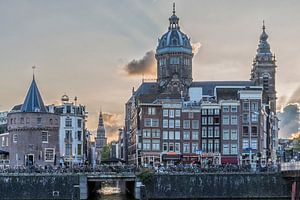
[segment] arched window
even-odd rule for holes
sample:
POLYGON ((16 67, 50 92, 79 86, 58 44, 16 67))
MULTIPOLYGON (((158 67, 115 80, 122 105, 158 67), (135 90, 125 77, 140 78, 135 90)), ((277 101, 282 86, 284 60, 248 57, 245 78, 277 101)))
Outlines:
POLYGON ((270 75, 269 74, 265 74, 264 73, 262 82, 264 90, 268 91, 269 89, 269 83, 270 75))
POLYGON ((178 45, 178 41, 176 37, 173 37, 172 41, 172 45, 178 45))

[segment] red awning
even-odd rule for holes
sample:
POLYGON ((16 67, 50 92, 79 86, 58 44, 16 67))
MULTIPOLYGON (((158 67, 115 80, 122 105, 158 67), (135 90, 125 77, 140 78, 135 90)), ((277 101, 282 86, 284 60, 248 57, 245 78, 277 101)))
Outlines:
POLYGON ((224 164, 238 164, 238 160, 236 156, 232 157, 226 157, 222 156, 221 159, 221 163, 224 164))

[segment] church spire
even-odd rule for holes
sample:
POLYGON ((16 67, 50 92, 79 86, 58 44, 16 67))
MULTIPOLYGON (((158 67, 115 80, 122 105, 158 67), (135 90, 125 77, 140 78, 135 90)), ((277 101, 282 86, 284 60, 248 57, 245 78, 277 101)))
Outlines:
POLYGON ((99 120, 98 124, 98 128, 103 127, 104 127, 103 117, 102 112, 102 108, 100 108, 99 120))
POLYGON ((21 112, 47 112, 47 111, 39 91, 35 80, 34 73, 33 74, 33 79, 29 89, 26 96, 24 103, 23 103, 21 108, 21 112))
POLYGON ((175 13, 176 13, 175 7, 175 3, 173 3, 173 8, 172 15, 169 19, 170 23, 169 30, 174 29, 179 29, 179 19, 176 15, 175 13))

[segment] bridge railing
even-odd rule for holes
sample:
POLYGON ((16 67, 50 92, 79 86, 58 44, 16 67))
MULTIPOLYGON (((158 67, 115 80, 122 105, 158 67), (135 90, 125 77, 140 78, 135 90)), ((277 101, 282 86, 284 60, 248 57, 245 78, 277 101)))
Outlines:
POLYGON ((281 171, 295 171, 300 170, 300 162, 289 162, 285 163, 281 163, 281 171))

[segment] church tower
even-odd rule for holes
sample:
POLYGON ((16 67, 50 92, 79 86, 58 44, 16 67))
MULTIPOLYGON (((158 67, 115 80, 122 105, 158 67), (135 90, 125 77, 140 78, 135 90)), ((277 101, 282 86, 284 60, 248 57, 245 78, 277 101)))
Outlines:
POLYGON ((274 113, 276 113, 276 92, 275 83, 276 63, 275 56, 270 50, 270 46, 267 40, 268 36, 265 30, 265 25, 263 22, 262 32, 260 36, 260 39, 257 51, 257 53, 253 61, 253 65, 251 73, 251 79, 253 82, 254 80, 256 85, 263 86, 263 91, 264 95, 263 100, 265 104, 269 103, 270 105, 270 111, 274 113))
POLYGON ((167 94, 178 95, 185 95, 187 92, 187 88, 191 85, 192 81, 192 60, 193 56, 191 43, 190 42, 190 38, 180 30, 179 22, 179 18, 175 15, 175 2, 173 5, 173 11, 172 15, 169 19, 169 26, 168 30, 158 41, 158 45, 156 50, 157 70, 157 76, 159 85, 163 93, 167 94))
POLYGON ((102 111, 100 111, 98 126, 96 140, 96 148, 102 149, 107 143, 107 138, 106 138, 104 125, 102 111))

